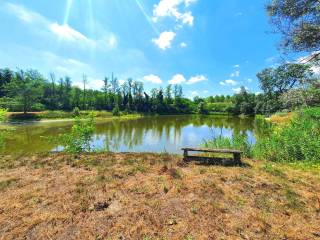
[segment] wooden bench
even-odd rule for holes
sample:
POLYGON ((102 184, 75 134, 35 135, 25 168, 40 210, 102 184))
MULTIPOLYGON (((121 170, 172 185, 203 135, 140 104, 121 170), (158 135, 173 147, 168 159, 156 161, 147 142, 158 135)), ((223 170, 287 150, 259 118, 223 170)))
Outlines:
POLYGON ((225 153, 229 154, 233 154, 233 160, 234 160, 233 164, 236 165, 241 165, 241 155, 242 151, 230 149, 215 149, 197 148, 182 148, 182 149, 184 152, 183 157, 184 155, 184 161, 196 160, 201 161, 214 159, 209 157, 195 156, 190 156, 189 157, 188 152, 194 152, 213 153, 221 153, 225 154, 225 153))

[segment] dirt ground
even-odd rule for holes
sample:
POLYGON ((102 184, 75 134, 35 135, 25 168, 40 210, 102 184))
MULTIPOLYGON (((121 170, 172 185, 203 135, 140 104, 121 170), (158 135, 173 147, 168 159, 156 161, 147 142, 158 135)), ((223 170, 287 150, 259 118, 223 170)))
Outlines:
POLYGON ((320 239, 320 172, 298 169, 284 165, 245 160, 246 165, 241 167, 230 167, 206 165, 193 163, 185 164, 181 161, 181 157, 164 154, 128 154, 99 153, 80 155, 49 154, 32 156, 0 156, 0 239, 118 239, 140 239, 144 240, 159 239, 180 239, 184 240, 199 239, 320 239))

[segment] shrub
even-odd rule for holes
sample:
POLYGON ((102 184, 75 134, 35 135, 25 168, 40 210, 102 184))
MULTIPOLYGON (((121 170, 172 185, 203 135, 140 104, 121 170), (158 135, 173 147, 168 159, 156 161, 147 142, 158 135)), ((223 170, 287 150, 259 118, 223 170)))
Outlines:
POLYGON ((0 108, 0 122, 4 121, 6 118, 7 109, 4 109, 0 108))
POLYGON ((89 119, 87 119, 83 121, 82 122, 78 116, 77 118, 76 116, 74 125, 73 125, 70 133, 64 134, 59 136, 58 141, 64 148, 64 151, 68 153, 76 153, 89 152, 92 150, 90 144, 92 141, 92 139, 95 127, 94 116, 93 114, 90 114, 89 119))
POLYGON ((80 109, 77 107, 75 107, 72 112, 72 115, 75 117, 79 117, 80 115, 80 109))
POLYGON ((112 112, 113 116, 120 116, 120 110, 118 105, 116 105, 113 110, 112 112))

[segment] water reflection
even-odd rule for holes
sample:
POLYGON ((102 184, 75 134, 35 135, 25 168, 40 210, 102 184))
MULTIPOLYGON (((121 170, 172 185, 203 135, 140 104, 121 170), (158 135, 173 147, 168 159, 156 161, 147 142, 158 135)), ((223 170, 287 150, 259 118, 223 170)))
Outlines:
MULTIPOLYGON (((254 141, 253 132, 254 125, 252 119, 220 116, 198 116, 170 116, 148 117, 138 119, 126 120, 98 121, 92 146, 98 149, 104 149, 114 151, 159 152, 167 151, 173 153, 181 153, 180 148, 184 146, 199 146, 204 140, 221 134, 224 136, 230 136, 234 133, 244 133, 248 135, 250 141, 254 141)), ((48 137, 53 137, 71 130, 72 122, 57 122, 53 123, 40 123, 20 125, 15 125, 15 130, 6 138, 5 153, 30 153, 50 151, 59 148, 52 142, 48 141, 48 137)))

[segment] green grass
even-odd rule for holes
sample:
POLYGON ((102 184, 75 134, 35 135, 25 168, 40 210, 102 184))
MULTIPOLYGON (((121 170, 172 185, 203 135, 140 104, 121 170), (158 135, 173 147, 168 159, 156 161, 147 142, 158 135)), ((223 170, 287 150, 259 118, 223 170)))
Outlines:
POLYGON ((3 181, 0 181, 0 192, 3 191, 4 191, 8 188, 15 185, 18 181, 18 179, 14 178, 6 180, 3 181))

